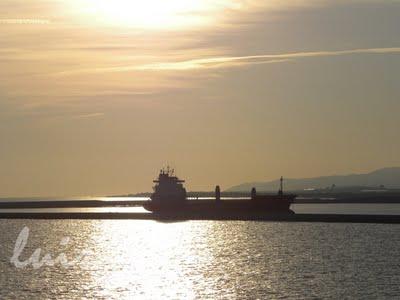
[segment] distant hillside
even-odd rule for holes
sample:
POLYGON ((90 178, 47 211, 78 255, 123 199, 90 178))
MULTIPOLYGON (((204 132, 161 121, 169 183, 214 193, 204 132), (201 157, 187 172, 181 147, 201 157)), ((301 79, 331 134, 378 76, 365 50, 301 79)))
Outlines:
MULTIPOLYGON (((284 182, 284 186, 285 190, 323 189, 334 185, 337 187, 350 187, 354 186, 373 187, 378 187, 383 185, 387 188, 400 188, 400 167, 394 167, 392 168, 386 168, 377 170, 367 174, 357 174, 333 176, 328 176, 312 178, 298 179, 293 179, 287 178, 284 182)), ((255 182, 245 183, 232 187, 227 190, 229 192, 236 192, 249 191, 253 186, 259 191, 269 192, 272 191, 277 191, 279 188, 279 179, 268 182, 255 182)))

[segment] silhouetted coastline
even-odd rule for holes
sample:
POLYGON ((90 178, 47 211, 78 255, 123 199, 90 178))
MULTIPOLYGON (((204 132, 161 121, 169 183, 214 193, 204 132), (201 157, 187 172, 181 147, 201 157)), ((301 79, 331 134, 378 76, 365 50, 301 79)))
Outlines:
MULTIPOLYGON (((106 200, 40 200, 24 201, 20 199, 19 201, 7 200, 2 200, 0 203, 0 209, 17 209, 40 208, 69 208, 73 207, 80 208, 111 207, 131 207, 142 206, 145 201, 143 200, 133 200, 129 199, 123 200, 113 200, 111 196, 106 200)), ((339 194, 304 194, 298 193, 299 196, 292 202, 295 204, 334 204, 367 203, 387 204, 394 203, 400 203, 400 193, 394 192, 383 195, 374 193, 368 194, 341 193, 339 194)), ((188 197, 192 199, 210 198, 211 200, 215 196, 215 192, 188 192, 188 197)), ((221 199, 228 198, 235 199, 250 198, 249 193, 227 193, 221 192, 221 199)), ((140 197, 148 198, 151 193, 141 193, 140 197)), ((118 196, 118 198, 129 198, 126 196, 118 196)), ((137 197, 137 195, 130 195, 129 197, 137 197)))

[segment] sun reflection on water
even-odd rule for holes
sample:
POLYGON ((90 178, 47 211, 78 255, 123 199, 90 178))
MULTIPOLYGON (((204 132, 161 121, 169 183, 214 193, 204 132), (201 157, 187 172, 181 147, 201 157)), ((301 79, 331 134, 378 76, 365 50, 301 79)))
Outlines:
POLYGON ((144 221, 121 221, 109 221, 98 223, 92 238, 97 256, 96 265, 108 265, 108 268, 103 270, 96 279, 97 285, 104 287, 105 296, 111 296, 114 292, 128 295, 143 296, 154 299, 166 298, 180 298, 191 299, 195 298, 194 286, 195 282, 194 278, 203 279, 198 266, 206 265, 210 255, 208 247, 196 248, 198 238, 205 240, 208 230, 208 226, 199 226, 194 222, 185 222, 185 227, 180 223, 163 223, 144 221))

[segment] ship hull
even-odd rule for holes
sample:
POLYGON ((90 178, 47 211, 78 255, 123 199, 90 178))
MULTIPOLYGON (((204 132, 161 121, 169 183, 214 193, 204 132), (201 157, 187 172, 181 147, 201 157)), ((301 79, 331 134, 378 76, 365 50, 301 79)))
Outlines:
POLYGON ((203 214, 207 215, 211 214, 224 215, 228 214, 231 215, 266 214, 293 214, 293 210, 290 210, 290 206, 296 196, 294 195, 286 195, 284 196, 258 196, 257 199, 246 199, 224 200, 217 201, 215 200, 186 200, 180 203, 156 203, 152 201, 147 202, 144 206, 145 209, 154 213, 161 213, 192 214, 200 215, 203 214))

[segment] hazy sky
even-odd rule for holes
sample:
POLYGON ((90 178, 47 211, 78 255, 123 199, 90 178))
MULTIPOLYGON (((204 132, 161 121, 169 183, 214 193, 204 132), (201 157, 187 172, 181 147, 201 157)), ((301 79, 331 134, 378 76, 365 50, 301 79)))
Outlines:
POLYGON ((152 180, 163 165, 173 165, 191 190, 211 189, 218 183, 224 188, 244 182, 275 179, 282 175, 289 177, 304 177, 369 171, 380 167, 400 165, 400 1, 380 0, 339 1, 285 0, 244 1, 156 0, 137 1, 127 0, 0 0, 0 196, 89 195, 116 194, 151 190, 152 180))

